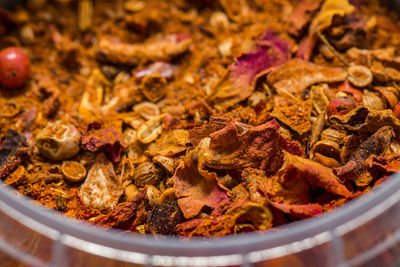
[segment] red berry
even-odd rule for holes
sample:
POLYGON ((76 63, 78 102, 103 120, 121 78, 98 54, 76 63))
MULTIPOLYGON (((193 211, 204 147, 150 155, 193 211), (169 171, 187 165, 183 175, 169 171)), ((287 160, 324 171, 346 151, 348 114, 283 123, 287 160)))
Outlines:
POLYGON ((355 99, 351 97, 338 97, 331 100, 327 107, 327 114, 329 117, 333 115, 345 115, 357 106, 355 99))
POLYGON ((10 47, 5 49, 1 50, 0 55, 0 82, 1 86, 9 89, 13 89, 18 88, 24 85, 28 79, 30 68, 30 63, 28 57, 22 49, 15 47, 10 47))

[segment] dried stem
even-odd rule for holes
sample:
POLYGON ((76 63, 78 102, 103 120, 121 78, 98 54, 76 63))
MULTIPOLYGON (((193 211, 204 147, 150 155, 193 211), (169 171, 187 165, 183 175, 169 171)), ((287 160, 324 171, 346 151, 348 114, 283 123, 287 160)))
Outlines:
POLYGON ((351 66, 350 65, 341 55, 329 42, 326 38, 321 32, 319 29, 316 29, 315 31, 320 40, 325 44, 338 59, 347 67, 351 66))

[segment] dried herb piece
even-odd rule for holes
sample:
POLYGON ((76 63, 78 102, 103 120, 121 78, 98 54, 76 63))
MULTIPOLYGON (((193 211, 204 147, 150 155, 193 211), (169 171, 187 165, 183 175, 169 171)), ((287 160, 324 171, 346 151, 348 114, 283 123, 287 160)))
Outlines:
POLYGON ((375 133, 360 145, 355 152, 351 155, 350 159, 344 166, 334 169, 334 172, 341 178, 355 181, 358 186, 363 186, 367 185, 370 181, 365 181, 364 179, 360 179, 361 174, 365 170, 366 166, 366 160, 372 155, 381 155, 390 145, 393 140, 395 135, 391 126, 386 126, 381 128, 375 133))
POLYGON ((271 112, 271 116, 277 119, 299 134, 300 136, 311 130, 311 124, 310 119, 311 115, 312 105, 311 101, 302 101, 294 105, 282 107, 275 107, 272 113, 271 112))
POLYGON ((154 234, 171 235, 177 234, 175 229, 176 225, 185 221, 185 219, 176 201, 172 201, 167 203, 163 204, 156 205, 147 215, 147 222, 150 232, 154 234))
POLYGON ((15 130, 8 130, 0 145, 0 179, 8 175, 17 169, 17 168, 28 155, 29 153, 29 149, 26 144, 26 139, 22 136, 15 130))

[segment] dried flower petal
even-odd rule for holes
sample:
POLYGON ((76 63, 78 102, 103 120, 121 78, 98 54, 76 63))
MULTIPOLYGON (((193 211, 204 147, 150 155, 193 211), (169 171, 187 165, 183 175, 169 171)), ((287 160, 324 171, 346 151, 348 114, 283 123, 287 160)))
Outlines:
POLYGON ((101 150, 103 150, 110 159, 114 162, 118 162, 120 159, 121 152, 124 146, 123 146, 121 130, 114 126, 103 128, 101 123, 95 122, 88 125, 86 133, 82 137, 82 146, 88 150, 94 152, 101 150))
POLYGON ((320 214, 324 211, 323 210, 322 206, 318 204, 295 204, 279 203, 270 201, 269 203, 274 207, 280 210, 297 218, 302 219, 315 216, 320 214))
POLYGON ((197 215, 205 205, 214 209, 219 203, 228 198, 227 190, 219 184, 216 174, 208 171, 204 169, 204 160, 205 154, 204 150, 208 148, 210 142, 210 138, 204 138, 195 149, 183 158, 176 170, 175 175, 175 186, 176 195, 178 198, 178 204, 182 211, 185 218, 191 218, 197 215))
POLYGON ((227 73, 212 89, 207 99, 209 102, 213 103, 215 108, 222 109, 232 106, 250 96, 254 89, 257 76, 267 72, 272 68, 277 66, 287 61, 290 56, 290 44, 276 36, 272 31, 267 30, 261 38, 255 51, 240 56, 236 60, 230 67, 227 73))
POLYGON ((336 175, 334 175, 331 169, 323 166, 311 160, 285 153, 285 157, 284 164, 281 169, 278 171, 277 175, 281 175, 287 173, 291 173, 292 176, 291 179, 296 179, 293 177, 297 177, 297 179, 305 179, 311 184, 323 188, 330 193, 345 197, 349 197, 353 194, 341 183, 336 175))
POLYGON ((218 209, 218 212, 213 211, 210 216, 203 219, 196 219, 190 220, 181 224, 177 225, 177 230, 179 235, 188 237, 199 236, 218 236, 235 233, 235 229, 240 229, 242 224, 246 224, 254 230, 264 230, 271 227, 273 218, 271 211, 264 206, 246 200, 242 200, 234 203, 225 202, 223 206, 218 209))

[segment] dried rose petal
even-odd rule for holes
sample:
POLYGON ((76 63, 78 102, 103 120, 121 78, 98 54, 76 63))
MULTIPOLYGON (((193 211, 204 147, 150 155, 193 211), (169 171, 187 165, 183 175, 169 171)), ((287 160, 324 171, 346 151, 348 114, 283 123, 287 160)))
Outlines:
POLYGON ((122 136, 120 131, 114 126, 112 126, 105 128, 102 127, 101 123, 94 122, 87 126, 87 131, 82 136, 82 146, 88 150, 94 152, 101 150, 103 150, 110 159, 114 162, 118 162, 123 148, 122 136))
POLYGON ((300 219, 302 219, 315 216, 320 214, 324 211, 323 210, 322 206, 318 204, 295 204, 279 203, 270 201, 269 203, 274 207, 284 212, 300 219))
POLYGON ((285 62, 290 58, 290 44, 276 36, 271 30, 267 30, 260 39, 256 50, 250 53, 244 54, 237 58, 235 62, 230 66, 229 71, 212 89, 206 100, 210 102, 218 109, 223 109, 234 105, 250 96, 254 89, 256 77, 285 62))
POLYGON ((214 209, 221 202, 228 198, 227 191, 218 181, 217 176, 214 172, 210 172, 204 169, 204 150, 209 146, 210 139, 205 137, 195 149, 183 158, 176 170, 175 175, 175 191, 178 198, 178 204, 183 213, 185 218, 191 218, 197 215, 205 205, 214 209))

